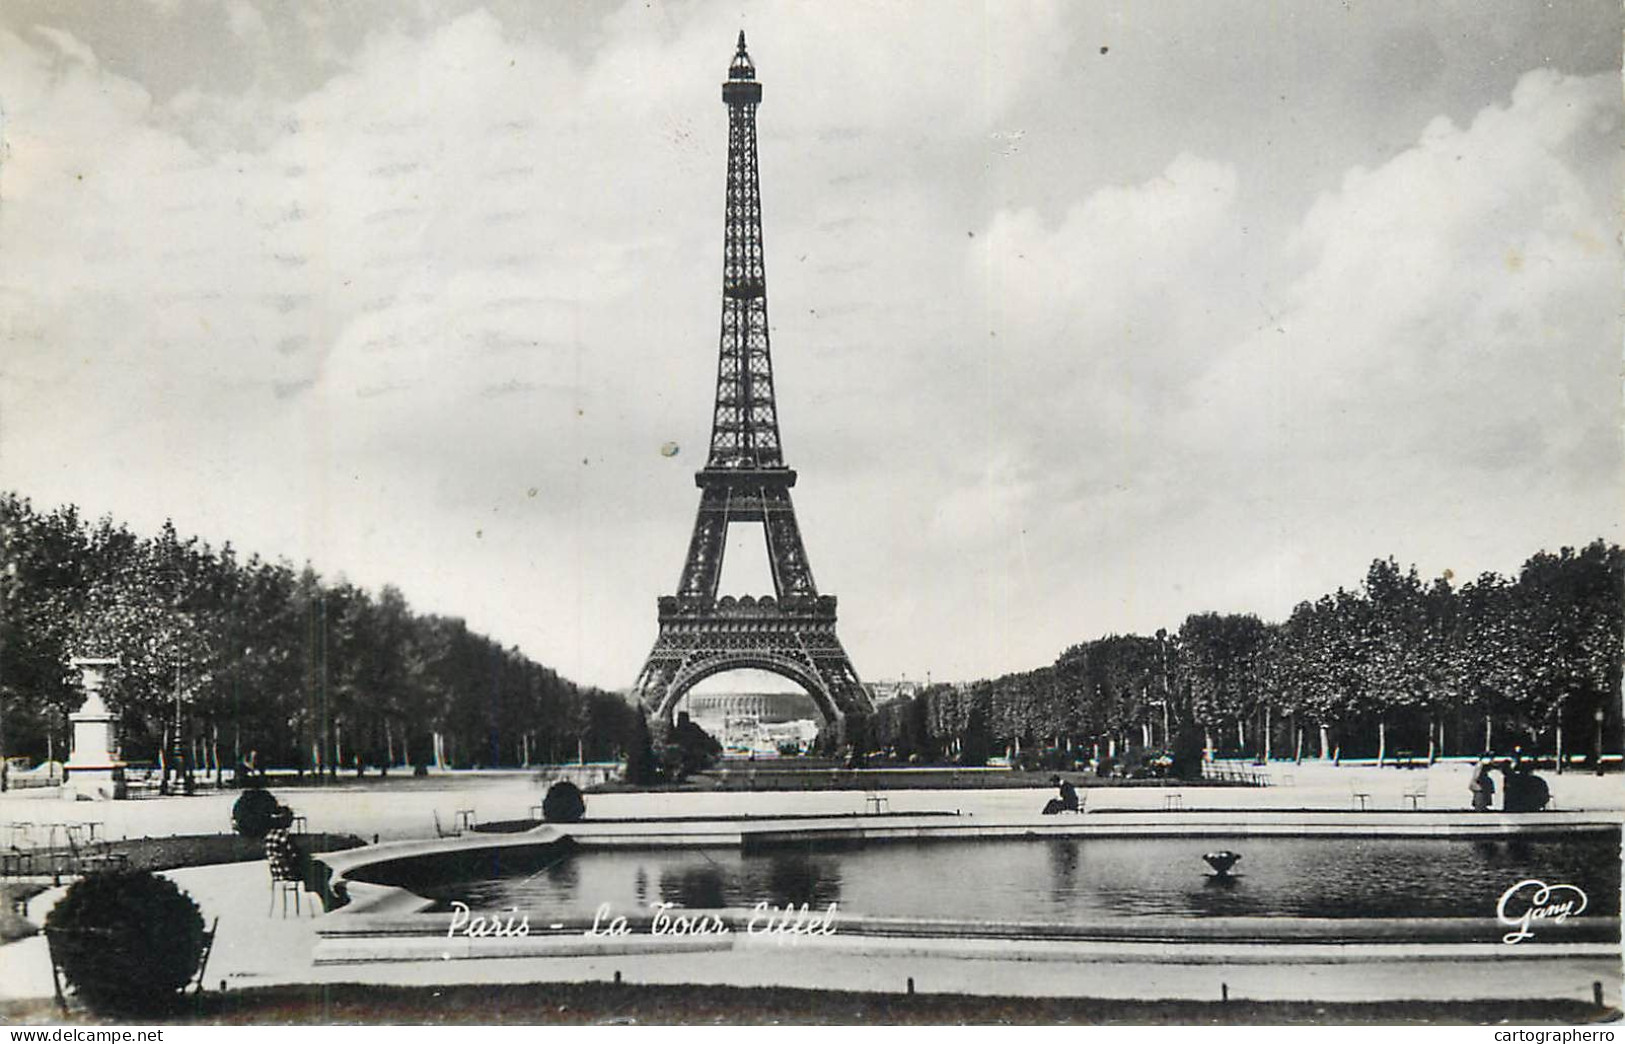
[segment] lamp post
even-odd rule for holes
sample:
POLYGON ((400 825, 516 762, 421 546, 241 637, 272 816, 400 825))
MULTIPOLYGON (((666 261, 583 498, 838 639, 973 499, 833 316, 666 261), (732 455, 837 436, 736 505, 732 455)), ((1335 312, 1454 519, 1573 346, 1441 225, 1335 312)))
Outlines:
MULTIPOLYGON (((9 616, 12 591, 17 579, 17 565, 11 553, 11 530, 9 526, 0 526, 0 554, 4 557, 5 565, 0 574, 0 660, 4 655, 4 629, 9 616)), ((5 704, 3 681, 0 681, 0 793, 4 793, 9 788, 9 764, 6 753, 4 708, 5 704)))
MULTIPOLYGON (((4 793, 9 788, 9 763, 6 752, 4 711, 5 703, 3 684, 0 684, 0 793, 4 793)), ((4 627, 5 614, 9 611, 10 582, 15 576, 15 563, 7 561, 4 574, 0 576, 0 628, 4 627)), ((4 655, 3 644, 0 644, 0 658, 4 655)), ((3 635, 0 635, 0 643, 3 643, 3 635)))
POLYGON ((184 714, 182 691, 182 668, 180 648, 180 622, 191 618, 180 609, 183 597, 182 586, 185 576, 180 567, 171 565, 160 569, 159 573, 173 582, 171 601, 173 648, 175 659, 174 683, 169 734, 169 749, 165 757, 164 769, 160 782, 160 794, 170 794, 172 785, 189 795, 195 790, 195 781, 183 738, 184 714))
POLYGON ((1605 717, 1605 711, 1599 706, 1594 712, 1595 731, 1594 742, 1594 770, 1596 775, 1601 776, 1603 772, 1602 760, 1603 742, 1603 728, 1605 717))

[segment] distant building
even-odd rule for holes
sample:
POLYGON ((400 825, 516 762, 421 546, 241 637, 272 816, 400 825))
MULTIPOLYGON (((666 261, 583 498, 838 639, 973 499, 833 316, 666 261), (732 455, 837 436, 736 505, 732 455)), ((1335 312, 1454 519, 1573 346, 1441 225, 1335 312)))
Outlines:
POLYGON ((684 704, 691 718, 704 725, 706 720, 719 721, 726 717, 750 717, 762 722, 775 723, 805 719, 815 721, 821 720, 821 715, 811 697, 801 692, 780 693, 690 693, 684 699, 684 704))
POLYGON ((923 683, 904 679, 876 681, 864 683, 872 702, 877 708, 904 696, 913 697, 924 687, 923 683))
POLYGON ((772 756, 788 746, 804 751, 817 736, 822 724, 822 716, 811 698, 804 693, 689 693, 681 704, 696 724, 719 740, 727 756, 772 756))

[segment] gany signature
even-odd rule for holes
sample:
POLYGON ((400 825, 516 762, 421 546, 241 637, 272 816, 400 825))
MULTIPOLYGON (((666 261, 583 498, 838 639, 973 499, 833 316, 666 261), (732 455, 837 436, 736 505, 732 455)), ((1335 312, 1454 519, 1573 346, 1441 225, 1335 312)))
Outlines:
POLYGON ((1496 908, 1498 923, 1516 929, 1502 936, 1503 943, 1515 944, 1534 936, 1532 928, 1534 922, 1544 920, 1561 923, 1585 910, 1588 902, 1586 894, 1577 886, 1565 884, 1548 884, 1537 879, 1525 879, 1510 887, 1501 895, 1496 908))

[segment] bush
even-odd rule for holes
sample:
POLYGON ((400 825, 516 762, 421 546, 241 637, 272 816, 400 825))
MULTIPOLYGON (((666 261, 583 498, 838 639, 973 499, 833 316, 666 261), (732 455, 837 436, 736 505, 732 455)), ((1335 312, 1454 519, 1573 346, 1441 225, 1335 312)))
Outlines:
POLYGON ((46 918, 45 928, 53 955, 75 995, 96 1011, 116 1014, 158 1012, 169 1008, 197 973, 204 943, 204 920, 195 902, 170 881, 145 871, 120 871, 88 875, 72 885, 46 918))
POLYGON ((660 775, 660 766, 654 750, 648 724, 640 710, 634 717, 627 755, 626 781, 634 786, 647 786, 658 782, 660 775))
POLYGON ((542 808, 544 821, 562 823, 571 823, 580 821, 585 816, 585 803, 580 788, 565 779, 553 784, 546 793, 542 808))
POLYGON ((1078 753, 1060 748, 1046 748, 1042 749, 1025 749, 1013 758, 1016 767, 1024 771, 1046 771, 1050 772, 1075 771, 1079 768, 1078 753))
POLYGON ((1197 780, 1202 778, 1205 750, 1205 739, 1202 730, 1188 724, 1180 727, 1175 733, 1170 754, 1172 758, 1171 774, 1182 780, 1197 780))
POLYGON ((254 840, 262 840, 273 827, 280 826, 286 827, 292 820, 292 813, 278 802, 270 792, 261 788, 253 788, 244 791, 233 806, 232 815, 233 828, 239 835, 254 840))
POLYGON ((722 753, 721 744, 690 718, 686 712, 680 712, 677 723, 671 734, 672 744, 678 748, 680 760, 680 778, 686 778, 690 775, 710 768, 722 753))

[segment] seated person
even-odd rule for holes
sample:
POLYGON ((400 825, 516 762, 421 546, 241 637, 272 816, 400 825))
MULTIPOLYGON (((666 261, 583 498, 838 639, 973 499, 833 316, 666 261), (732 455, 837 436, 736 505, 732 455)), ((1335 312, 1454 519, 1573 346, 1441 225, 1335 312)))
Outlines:
POLYGON ((303 876, 300 869, 301 855, 287 831, 293 820, 292 810, 286 806, 278 806, 271 829, 267 833, 264 840, 266 857, 271 866, 273 876, 281 880, 302 880, 303 876))
POLYGON ((1059 787, 1059 797, 1051 799, 1042 811, 1044 815, 1055 814, 1065 811, 1075 812, 1079 810, 1079 800, 1075 787, 1069 782, 1058 776, 1052 776, 1050 783, 1059 787))

